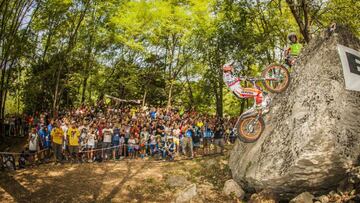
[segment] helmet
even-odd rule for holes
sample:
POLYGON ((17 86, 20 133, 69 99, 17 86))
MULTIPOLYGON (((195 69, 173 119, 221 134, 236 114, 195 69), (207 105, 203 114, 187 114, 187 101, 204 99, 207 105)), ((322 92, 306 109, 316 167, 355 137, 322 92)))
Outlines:
POLYGON ((228 72, 233 70, 233 67, 231 65, 227 64, 226 64, 224 65, 223 66, 223 70, 224 72, 228 72))
POLYGON ((297 37, 296 33, 292 32, 293 33, 289 33, 287 37, 289 38, 287 39, 291 41, 291 38, 294 37, 295 37, 297 41, 298 37, 297 37))

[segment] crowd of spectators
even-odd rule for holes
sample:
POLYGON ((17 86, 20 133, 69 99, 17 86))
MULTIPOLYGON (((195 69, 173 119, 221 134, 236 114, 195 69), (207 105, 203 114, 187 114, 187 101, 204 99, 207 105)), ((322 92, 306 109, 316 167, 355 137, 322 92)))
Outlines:
POLYGON ((3 136, 9 137, 12 136, 22 137, 26 136, 28 131, 27 127, 28 127, 26 120, 26 116, 25 115, 19 116, 21 115, 17 115, 13 114, 15 115, 7 115, 4 120, 3 123, 2 129, 0 129, 3 134, 3 136))
POLYGON ((223 153, 225 142, 235 143, 235 136, 232 130, 233 122, 230 118, 226 119, 218 119, 214 116, 202 114, 193 111, 183 112, 176 109, 154 108, 130 106, 118 108, 107 107, 102 110, 91 107, 84 107, 69 111, 60 115, 57 119, 52 119, 47 113, 37 113, 32 117, 27 118, 28 128, 28 147, 19 158, 19 166, 21 165, 20 160, 33 164, 37 161, 49 161, 54 157, 55 163, 74 162, 87 162, 125 159, 152 159, 173 160, 177 157, 184 156, 190 158, 200 155, 205 155, 213 153, 223 153))

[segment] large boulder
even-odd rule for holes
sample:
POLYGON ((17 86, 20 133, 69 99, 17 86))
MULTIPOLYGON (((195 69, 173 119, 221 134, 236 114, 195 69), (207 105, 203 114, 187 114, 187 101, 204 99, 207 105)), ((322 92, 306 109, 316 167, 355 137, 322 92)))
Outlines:
POLYGON ((337 48, 338 43, 360 51, 360 42, 345 28, 340 26, 332 36, 319 36, 308 45, 301 55, 298 63, 291 74, 292 80, 290 85, 286 92, 273 96, 271 111, 265 118, 266 128, 261 137, 257 142, 249 144, 237 142, 231 153, 229 164, 232 171, 233 178, 245 189, 250 191, 268 189, 279 195, 283 199, 289 199, 305 191, 310 191, 316 194, 328 191, 336 187, 337 183, 346 176, 346 170, 357 161, 360 151, 360 92, 345 90, 345 86, 342 68, 337 48))

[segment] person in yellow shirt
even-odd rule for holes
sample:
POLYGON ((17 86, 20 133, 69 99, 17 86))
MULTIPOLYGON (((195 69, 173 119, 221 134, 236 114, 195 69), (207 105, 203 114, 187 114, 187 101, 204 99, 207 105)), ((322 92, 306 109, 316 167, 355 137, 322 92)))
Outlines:
POLYGON ((201 127, 205 124, 201 121, 199 121, 195 124, 200 128, 203 128, 201 127))
POLYGON ((53 128, 51 132, 51 135, 55 159, 55 163, 57 163, 61 162, 63 157, 62 156, 62 152, 63 136, 64 132, 63 131, 56 122, 55 124, 54 122, 53 127, 53 128))
POLYGON ((70 128, 68 129, 67 134, 67 138, 69 141, 69 151, 71 158, 72 162, 73 161, 75 157, 76 162, 79 152, 79 144, 80 132, 76 125, 74 121, 73 121, 70 128))

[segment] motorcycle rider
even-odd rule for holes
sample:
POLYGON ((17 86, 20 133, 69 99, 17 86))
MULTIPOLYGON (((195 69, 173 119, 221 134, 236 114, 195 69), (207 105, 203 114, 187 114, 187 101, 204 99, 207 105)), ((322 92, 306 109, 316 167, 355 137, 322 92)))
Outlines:
POLYGON ((264 110, 263 113, 267 113, 269 110, 270 99, 265 92, 262 92, 261 90, 253 88, 243 88, 241 85, 242 78, 240 78, 236 77, 233 73, 234 67, 230 64, 225 64, 223 67, 223 79, 225 83, 232 92, 239 98, 254 98, 255 100, 257 109, 261 110, 262 109, 264 110))

